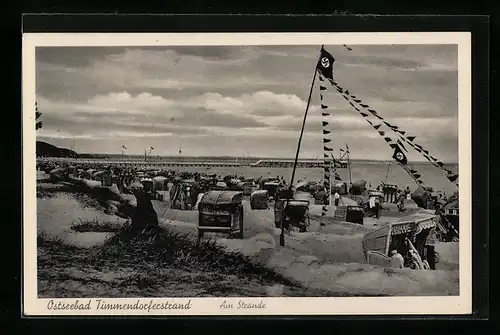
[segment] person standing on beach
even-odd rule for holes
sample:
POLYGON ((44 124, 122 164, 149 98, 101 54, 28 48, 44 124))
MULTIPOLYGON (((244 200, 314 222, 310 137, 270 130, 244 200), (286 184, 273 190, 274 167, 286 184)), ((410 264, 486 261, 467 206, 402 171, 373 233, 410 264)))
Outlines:
POLYGON ((334 197, 334 204, 337 208, 339 206, 340 196, 337 190, 335 190, 334 197))
POLYGON ((380 203, 380 199, 377 195, 374 200, 375 210, 375 216, 378 220, 379 218, 381 206, 380 203))
POLYGON ((406 199, 410 199, 411 193, 409 186, 408 185, 404 192, 404 194, 406 199))

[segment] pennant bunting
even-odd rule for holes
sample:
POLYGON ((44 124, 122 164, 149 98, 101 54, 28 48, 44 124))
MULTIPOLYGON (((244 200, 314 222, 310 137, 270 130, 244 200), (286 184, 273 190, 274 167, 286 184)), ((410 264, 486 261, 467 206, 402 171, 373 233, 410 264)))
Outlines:
POLYGON ((322 112, 322 116, 330 116, 330 113, 324 112, 322 112))
POLYGON ((399 144, 402 149, 406 152, 408 152, 408 151, 399 139, 397 140, 397 144, 399 144))
POLYGON ((323 109, 327 109, 329 107, 327 105, 321 104, 321 108, 323 109))
MULTIPOLYGON (((404 142, 420 153, 432 164, 443 169, 443 163, 439 161, 434 157, 430 155, 430 152, 418 144, 414 143, 416 136, 406 136, 406 132, 399 129, 399 127, 388 122, 367 104, 363 104, 361 99, 357 99, 357 97, 350 93, 348 89, 340 88, 337 83, 330 79, 330 81, 336 88, 338 92, 342 93, 342 97, 347 100, 354 109, 359 112, 362 117, 383 137, 385 141, 394 150, 393 158, 406 167, 407 163, 407 159, 404 153, 409 151, 408 150, 403 143, 404 142), (385 131, 379 129, 383 124, 399 135, 395 145, 391 138, 387 136, 385 131), (354 103, 358 104, 361 108, 365 109, 375 117, 379 119, 382 123, 380 124, 374 124, 368 119, 369 114, 359 109, 354 103)), ((410 171, 406 171, 420 184, 424 183, 420 180, 421 174, 414 170, 410 171)), ((455 181, 458 179, 458 175, 452 174, 454 175, 449 174, 449 181, 455 181)), ((330 149, 325 147, 325 150, 330 149)))
POLYGON ((324 144, 332 142, 331 141, 331 139, 323 138, 323 142, 324 144))

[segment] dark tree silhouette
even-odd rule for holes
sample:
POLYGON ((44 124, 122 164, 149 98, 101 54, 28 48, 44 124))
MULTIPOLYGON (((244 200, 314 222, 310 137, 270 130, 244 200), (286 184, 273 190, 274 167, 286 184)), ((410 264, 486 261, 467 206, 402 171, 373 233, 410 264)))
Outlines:
POLYGON ((39 119, 42 114, 42 113, 38 111, 38 107, 36 102, 35 107, 35 111, 36 119, 35 117, 36 123, 36 130, 42 128, 43 124, 43 122, 41 121, 39 121, 39 119))

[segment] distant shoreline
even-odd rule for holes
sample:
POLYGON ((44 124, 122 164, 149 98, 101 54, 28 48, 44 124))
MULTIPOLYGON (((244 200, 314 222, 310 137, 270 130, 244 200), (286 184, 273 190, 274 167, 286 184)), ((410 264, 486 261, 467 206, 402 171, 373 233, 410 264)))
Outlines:
MULTIPOLYGON (((148 160, 157 162, 158 160, 168 161, 172 162, 177 161, 189 162, 194 161, 208 161, 231 162, 255 162, 262 160, 293 161, 295 158, 277 157, 242 157, 220 156, 160 156, 153 155, 148 156, 148 160)), ((97 154, 81 153, 78 158, 95 159, 120 159, 144 161, 144 155, 125 155, 123 156, 119 154, 97 154)), ((359 159, 354 158, 350 158, 351 163, 384 163, 388 164, 394 161, 392 160, 359 159)), ((299 161, 322 161, 322 158, 299 158, 299 161)), ((430 162, 422 160, 423 161, 407 161, 411 164, 430 164, 430 162)), ((446 165, 458 165, 458 162, 442 162, 446 165)))

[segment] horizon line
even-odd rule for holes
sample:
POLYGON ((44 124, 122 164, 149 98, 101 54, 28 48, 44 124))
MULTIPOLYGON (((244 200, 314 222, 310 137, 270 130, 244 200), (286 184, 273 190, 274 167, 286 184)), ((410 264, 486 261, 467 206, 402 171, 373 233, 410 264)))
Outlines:
MULTIPOLYGON (((217 155, 190 155, 188 156, 181 156, 180 155, 181 159, 190 158, 226 158, 252 160, 250 159, 261 160, 282 160, 293 161, 296 159, 292 157, 288 158, 286 157, 274 157, 252 156, 239 156, 217 155)), ((350 157, 349 160, 354 161, 377 162, 381 162, 388 163, 394 160, 375 159, 357 158, 350 157)), ((78 155, 85 155, 108 156, 117 156, 121 157, 123 154, 111 153, 78 153, 78 155)), ((157 158, 157 157, 164 158, 172 158, 179 159, 179 155, 156 155, 149 155, 146 157, 157 158)), ((316 160, 321 161, 325 159, 321 158, 310 158, 299 158, 298 161, 311 160, 316 160)), ((125 154, 125 156, 134 157, 139 157, 143 158, 145 154, 125 154)), ((420 160, 410 161, 407 162, 414 163, 431 163, 426 160, 420 160)), ((457 164, 460 162, 451 162, 441 161, 445 164, 457 164)), ((336 158, 338 160, 348 160, 344 159, 336 158)))

